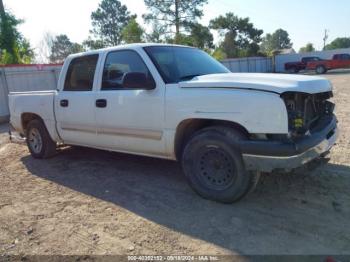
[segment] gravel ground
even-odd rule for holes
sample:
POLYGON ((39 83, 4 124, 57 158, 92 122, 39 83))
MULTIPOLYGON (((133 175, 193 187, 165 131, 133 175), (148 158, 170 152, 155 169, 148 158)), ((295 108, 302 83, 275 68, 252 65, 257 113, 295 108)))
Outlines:
POLYGON ((325 75, 335 84, 335 98, 341 135, 337 146, 332 150, 330 162, 313 171, 307 171, 288 174, 271 174, 263 176, 256 191, 240 202, 232 205, 225 205, 204 200, 199 197, 189 188, 178 164, 170 161, 80 148, 65 148, 53 159, 40 161, 32 159, 25 145, 8 143, 5 124, 0 127, 0 254, 15 255, 59 255, 142 254, 188 255, 261 254, 350 255, 350 121, 350 73, 335 72, 325 75))

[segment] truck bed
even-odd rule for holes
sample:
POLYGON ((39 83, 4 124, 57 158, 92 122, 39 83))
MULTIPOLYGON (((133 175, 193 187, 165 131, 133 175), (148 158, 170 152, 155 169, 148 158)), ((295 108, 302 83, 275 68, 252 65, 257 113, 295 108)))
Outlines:
POLYGON ((54 98, 57 91, 54 90, 50 91, 43 91, 21 92, 11 92, 9 95, 9 107, 11 116, 10 121, 11 125, 17 130, 21 132, 25 132, 22 129, 22 116, 27 113, 37 114, 43 119, 49 130, 55 130, 49 127, 55 127, 54 104, 54 98))

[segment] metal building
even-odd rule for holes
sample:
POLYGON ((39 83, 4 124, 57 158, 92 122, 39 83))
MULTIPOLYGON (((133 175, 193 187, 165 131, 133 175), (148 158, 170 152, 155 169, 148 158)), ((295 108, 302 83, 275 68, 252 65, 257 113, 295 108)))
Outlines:
POLYGON ((268 57, 249 57, 245 58, 238 58, 226 59, 220 62, 224 65, 232 72, 247 72, 262 73, 266 73, 273 72, 273 67, 272 58, 268 57))

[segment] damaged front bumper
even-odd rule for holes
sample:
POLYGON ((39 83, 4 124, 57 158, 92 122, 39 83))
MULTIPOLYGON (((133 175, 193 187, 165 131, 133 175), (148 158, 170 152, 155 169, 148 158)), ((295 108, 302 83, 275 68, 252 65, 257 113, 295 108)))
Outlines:
POLYGON ((332 147, 336 142, 338 135, 337 121, 335 116, 333 115, 326 119, 326 125, 324 125, 316 131, 309 135, 295 142, 262 141, 242 141, 240 145, 245 165, 247 170, 256 170, 264 172, 271 172, 275 170, 280 170, 289 171, 302 166, 314 160, 327 154, 332 147))

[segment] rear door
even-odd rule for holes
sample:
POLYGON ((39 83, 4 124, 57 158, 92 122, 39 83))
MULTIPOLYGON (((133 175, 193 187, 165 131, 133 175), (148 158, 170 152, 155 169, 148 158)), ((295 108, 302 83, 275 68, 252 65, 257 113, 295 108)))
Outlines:
POLYGON ((58 132, 62 140, 67 144, 73 144, 87 146, 95 146, 96 136, 95 103, 96 90, 94 89, 97 70, 96 70, 99 58, 99 54, 93 54, 91 55, 81 56, 72 59, 66 71, 66 75, 65 79, 61 79, 59 85, 59 92, 55 100, 55 109, 58 132))

